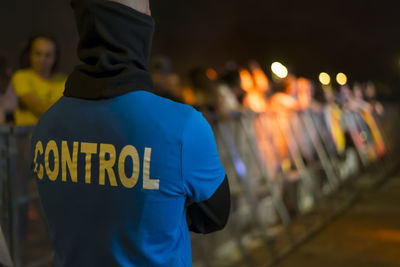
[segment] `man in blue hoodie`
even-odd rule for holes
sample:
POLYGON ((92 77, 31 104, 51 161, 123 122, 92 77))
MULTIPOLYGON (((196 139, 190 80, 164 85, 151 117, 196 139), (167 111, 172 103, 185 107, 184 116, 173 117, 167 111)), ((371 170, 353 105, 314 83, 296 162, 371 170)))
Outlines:
POLYGON ((200 233, 207 233, 222 229, 225 225, 229 214, 230 204, 228 182, 220 162, 211 128, 201 114, 189 106, 176 103, 153 94, 153 86, 147 67, 154 25, 147 0, 72 0, 79 36, 78 55, 82 62, 68 78, 63 96, 39 121, 32 138, 33 165, 43 206, 48 222, 55 253, 55 266, 191 266, 191 255, 189 230, 200 233))

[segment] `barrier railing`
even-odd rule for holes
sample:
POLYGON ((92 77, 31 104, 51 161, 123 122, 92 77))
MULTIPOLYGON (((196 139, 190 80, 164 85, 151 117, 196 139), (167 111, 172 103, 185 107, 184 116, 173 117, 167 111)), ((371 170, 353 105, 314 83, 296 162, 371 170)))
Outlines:
MULTIPOLYGON (((279 254, 274 241, 277 232, 282 233, 289 242, 295 239, 288 226, 293 218, 309 211, 322 199, 338 190, 342 183, 358 172, 378 159, 373 150, 372 135, 368 126, 360 115, 349 111, 343 115, 342 127, 347 130, 342 133, 347 143, 346 150, 340 151, 340 147, 335 141, 326 119, 326 114, 307 110, 286 115, 272 112, 261 114, 237 114, 229 119, 212 123, 221 159, 230 181, 232 200, 231 217, 225 230, 206 236, 191 234, 194 266, 223 266, 228 264, 225 260, 236 256, 252 262, 247 248, 255 243, 261 243, 269 249, 268 258, 273 259, 279 254)), ((41 266, 52 261, 52 252, 42 211, 30 165, 30 140, 32 128, 26 127, 0 127, 0 223, 15 266, 41 266)), ((384 116, 376 120, 386 146, 386 158, 390 160, 391 156, 397 151, 399 129, 395 122, 400 114, 398 106, 388 106, 384 116)))
MULTIPOLYGON (((288 227, 292 219, 312 210, 315 205, 331 194, 335 193, 346 181, 374 163, 380 162, 378 150, 372 136, 372 130, 358 113, 351 111, 345 111, 341 123, 343 138, 347 144, 342 152, 335 143, 326 118, 327 114, 307 110, 290 114, 290 116, 282 118, 285 114, 274 113, 258 114, 236 116, 232 119, 215 123, 213 127, 223 164, 226 169, 232 189, 232 204, 231 217, 226 229, 210 236, 192 235, 194 266, 228 266, 238 258, 243 258, 250 266, 252 261, 247 248, 252 247, 252 243, 262 243, 268 248, 270 261, 279 256, 279 250, 274 243, 277 228, 290 242, 295 243, 296 238, 288 227)), ((396 124, 394 118, 399 115, 399 107, 389 105, 384 116, 376 119, 380 133, 384 136, 386 151, 385 160, 389 161, 399 146, 397 138, 400 128, 396 124)))
POLYGON ((10 252, 15 266, 40 266, 52 260, 51 246, 49 242, 46 223, 42 215, 40 202, 36 187, 36 184, 31 171, 30 137, 33 127, 2 127, 0 131, 1 166, 0 181, 2 186, 1 197, 2 201, 1 210, 1 223, 10 252))

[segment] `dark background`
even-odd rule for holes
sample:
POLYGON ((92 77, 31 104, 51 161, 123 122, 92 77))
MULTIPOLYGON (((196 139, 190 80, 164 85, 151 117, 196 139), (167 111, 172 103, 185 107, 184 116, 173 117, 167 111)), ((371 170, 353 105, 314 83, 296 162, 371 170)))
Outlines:
MULTIPOLYGON (((347 73, 351 81, 372 81, 395 88, 400 85, 400 38, 399 21, 400 1, 344 0, 305 1, 277 0, 248 0, 244 1, 230 0, 204 0, 200 1, 178 0, 159 0, 151 2, 152 12, 156 22, 156 29, 153 50, 154 55, 165 55, 171 58, 177 71, 183 74, 194 66, 213 67, 221 71, 227 61, 233 59, 243 65, 250 59, 257 59, 265 69, 274 61, 280 61, 287 65, 295 74, 315 79, 321 71, 326 71, 333 75, 339 72, 347 73)), ((72 12, 68 0, 30 0, 4 1, 0 1, 0 26, 1 34, 0 51, 8 55, 11 63, 16 66, 17 58, 23 42, 34 33, 50 33, 56 36, 62 44, 62 70, 68 74, 76 62, 75 49, 77 38, 72 12)))

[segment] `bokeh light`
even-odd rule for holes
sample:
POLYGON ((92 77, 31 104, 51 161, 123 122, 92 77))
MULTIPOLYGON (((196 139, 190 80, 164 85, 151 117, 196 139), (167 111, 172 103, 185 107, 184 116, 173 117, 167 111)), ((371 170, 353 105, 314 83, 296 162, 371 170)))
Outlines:
POLYGON ((336 80, 338 84, 343 86, 343 85, 347 84, 348 79, 346 75, 343 73, 338 73, 336 77, 336 80))
POLYGON ((208 68, 210 69, 207 69, 206 74, 209 79, 215 81, 213 80, 217 80, 218 76, 217 72, 212 68, 208 68))
POLYGON ((320 81, 322 85, 329 85, 331 82, 331 78, 329 74, 325 72, 321 72, 323 73, 320 73, 319 77, 319 81, 320 81))
POLYGON ((287 77, 288 73, 288 71, 287 69, 282 63, 278 62, 274 62, 273 64, 272 62, 271 68, 272 72, 278 77, 282 79, 287 77))

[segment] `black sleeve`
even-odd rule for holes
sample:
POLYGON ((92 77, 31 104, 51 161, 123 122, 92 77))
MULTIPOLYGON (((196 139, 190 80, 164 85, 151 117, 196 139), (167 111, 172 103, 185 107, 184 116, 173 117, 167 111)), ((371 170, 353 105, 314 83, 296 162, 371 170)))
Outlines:
POLYGON ((205 234, 221 230, 225 227, 229 216, 230 210, 230 191, 227 177, 226 175, 224 180, 216 191, 208 200, 201 202, 197 203, 193 203, 187 207, 187 214, 189 229, 192 232, 205 234))

